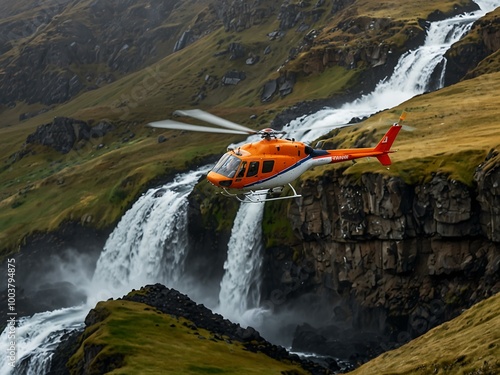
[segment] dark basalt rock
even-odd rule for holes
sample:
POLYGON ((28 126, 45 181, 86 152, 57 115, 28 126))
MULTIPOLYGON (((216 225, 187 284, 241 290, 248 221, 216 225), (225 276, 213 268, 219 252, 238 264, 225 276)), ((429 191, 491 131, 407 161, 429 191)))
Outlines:
POLYGON ((500 157, 498 151, 492 150, 476 170, 474 186, 468 186, 443 174, 433 174, 429 180, 411 185, 405 182, 399 177, 365 173, 356 182, 338 170, 325 173, 319 180, 304 180, 300 189, 301 197, 290 204, 288 215, 293 231, 300 239, 301 257, 294 257, 294 251, 282 249, 277 258, 275 249, 266 249, 265 268, 274 270, 274 277, 266 277, 264 298, 273 301, 277 308, 285 310, 306 293, 325 297, 324 308, 331 312, 331 320, 323 321, 321 327, 297 330, 293 350, 314 350, 336 357, 345 355, 337 340, 345 340, 345 345, 355 347, 356 361, 365 360, 381 351, 395 347, 458 315, 466 308, 500 291, 499 255, 500 243, 500 200, 500 157), (329 329, 334 322, 343 328, 340 334, 329 329), (374 341, 356 333, 371 332, 374 341))
POLYGON ((180 39, 177 41, 174 47, 173 52, 176 52, 184 48, 193 42, 194 42, 194 38, 191 31, 187 31, 183 32, 180 39))
POLYGON ((88 140, 90 135, 90 127, 86 122, 64 117, 56 117, 52 123, 39 126, 36 131, 28 136, 26 142, 28 144, 39 144, 48 146, 64 154, 68 153, 79 140, 88 140))
POLYGON ((245 72, 240 71, 236 71, 232 71, 226 72, 222 78, 222 83, 225 85, 236 85, 241 81, 246 79, 246 75, 245 72))
POLYGON ((169 314, 189 320, 196 325, 196 327, 203 328, 220 335, 225 335, 232 339, 244 342, 248 342, 253 340, 262 341, 263 339, 257 331, 250 327, 244 328, 237 324, 232 323, 218 314, 214 314, 211 310, 200 304, 195 303, 187 296, 173 289, 170 289, 160 284, 149 285, 141 289, 141 293, 132 293, 122 298, 126 300, 143 303, 156 308, 164 313, 169 314))
POLYGON ((57 117, 50 123, 38 126, 35 132, 28 136, 22 150, 11 156, 12 161, 16 161, 31 153, 30 145, 42 145, 50 147, 63 154, 66 154, 72 150, 80 148, 84 146, 86 142, 90 141, 98 148, 102 148, 104 145, 96 140, 103 137, 109 132, 114 130, 114 126, 110 123, 106 121, 101 121, 96 125, 92 127, 85 121, 64 117, 57 117))

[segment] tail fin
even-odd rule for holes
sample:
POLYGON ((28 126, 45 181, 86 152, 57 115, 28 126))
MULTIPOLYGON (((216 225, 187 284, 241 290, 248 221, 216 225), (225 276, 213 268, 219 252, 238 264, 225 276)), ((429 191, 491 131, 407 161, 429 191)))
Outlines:
POLYGON ((385 166, 390 165, 391 165, 391 160, 389 154, 384 154, 376 156, 378 160, 381 164, 385 166))
MULTIPOLYGON (((402 127, 401 122, 406 118, 406 112, 403 112, 400 117, 399 121, 391 127, 380 141, 375 148, 375 151, 389 152, 391 147, 397 136, 402 127)), ((387 160, 389 160, 390 165, 390 160, 387 155, 387 160)), ((382 161, 380 162, 385 165, 382 161)))

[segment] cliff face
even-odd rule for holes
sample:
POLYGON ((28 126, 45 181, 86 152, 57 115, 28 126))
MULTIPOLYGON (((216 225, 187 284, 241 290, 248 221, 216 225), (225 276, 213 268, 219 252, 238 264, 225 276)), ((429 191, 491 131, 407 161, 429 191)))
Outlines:
MULTIPOLYGON (((309 291, 326 299, 331 311, 330 318, 324 325, 333 324, 347 325, 359 329, 374 329, 389 335, 383 340, 395 340, 399 343, 425 332, 434 326, 457 315, 462 310, 500 290, 500 186, 500 166, 498 153, 492 151, 475 172, 473 188, 439 174, 432 176, 428 182, 412 185, 405 183, 401 178, 372 174, 363 174, 358 182, 338 170, 326 173, 317 180, 307 180, 302 183, 301 198, 290 205, 288 216, 295 233, 301 240, 302 256, 292 256, 290 251, 270 249, 266 267, 281 271, 279 277, 267 279, 268 299, 281 295, 281 304, 309 291), (277 253, 282 254, 281 262, 276 260, 277 253)), ((310 343, 296 342, 298 347, 328 351, 324 343, 314 349, 314 338, 310 343)))

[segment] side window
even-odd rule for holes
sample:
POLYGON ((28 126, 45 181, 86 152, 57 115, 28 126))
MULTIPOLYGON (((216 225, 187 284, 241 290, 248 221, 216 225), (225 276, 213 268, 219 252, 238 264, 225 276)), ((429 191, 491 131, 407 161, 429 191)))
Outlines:
POLYGON ((247 175, 245 176, 250 177, 257 175, 259 167, 259 162, 255 161, 254 162, 250 162, 247 174, 247 175))
POLYGON ((246 170, 246 166, 247 162, 245 161, 241 163, 241 166, 239 171, 237 175, 237 178, 241 178, 244 177, 245 172, 246 170))
POLYGON ((274 165, 274 160, 267 160, 263 162, 262 173, 268 173, 273 171, 274 165))

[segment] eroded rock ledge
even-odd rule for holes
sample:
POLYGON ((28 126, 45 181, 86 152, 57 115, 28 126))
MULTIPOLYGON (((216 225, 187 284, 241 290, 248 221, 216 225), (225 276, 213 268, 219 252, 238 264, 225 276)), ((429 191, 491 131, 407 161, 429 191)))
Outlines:
MULTIPOLYGON (((309 350, 335 356, 339 340, 359 331, 382 335, 373 340, 379 347, 371 351, 380 352, 404 342, 457 315, 464 309, 500 291, 500 165, 497 152, 492 151, 484 163, 476 169, 474 186, 470 187, 441 174, 434 174, 428 182, 412 185, 406 183, 399 177, 368 173, 356 181, 337 170, 328 172, 316 180, 305 180, 301 188, 302 198, 291 203, 288 215, 295 233, 301 241, 301 255, 286 249, 268 249, 267 267, 276 273, 267 280, 267 298, 276 305, 282 306, 308 293, 321 297, 325 306, 330 306, 327 320, 316 323, 317 331, 308 326, 299 327, 293 350, 309 350)), ((370 355, 370 349, 365 347, 362 351, 362 356, 370 355)))

